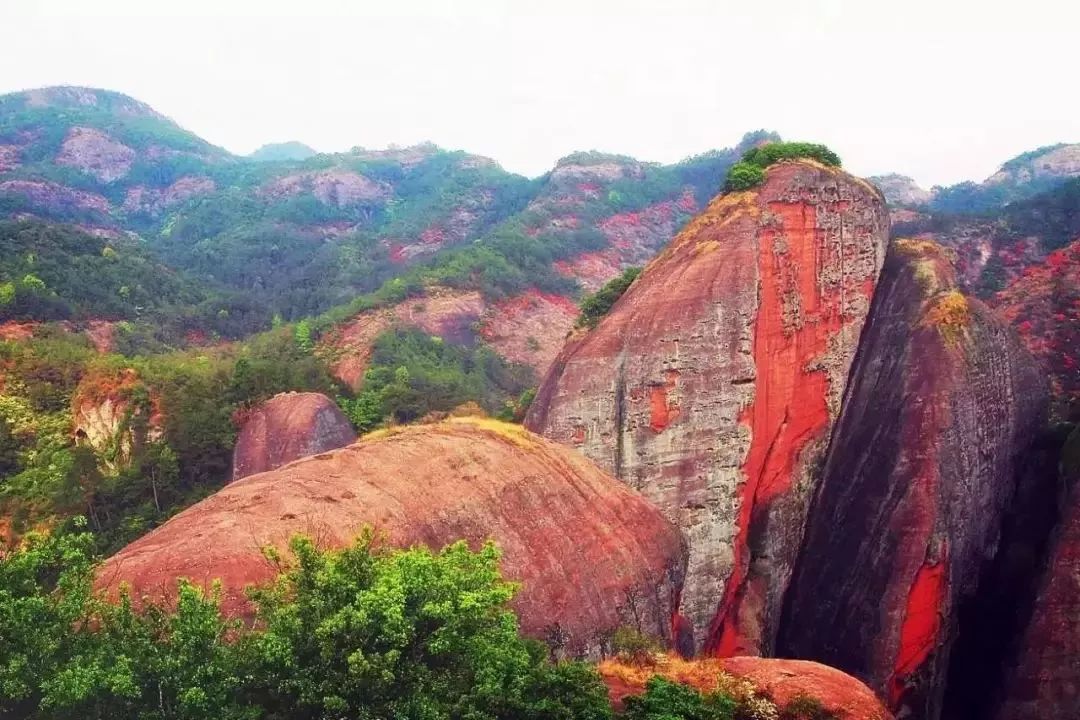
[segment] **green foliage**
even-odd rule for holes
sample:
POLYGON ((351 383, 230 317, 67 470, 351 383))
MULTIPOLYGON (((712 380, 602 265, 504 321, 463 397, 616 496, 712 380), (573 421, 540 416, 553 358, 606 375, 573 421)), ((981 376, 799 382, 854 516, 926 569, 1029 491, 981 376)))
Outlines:
POLYGON ((749 189, 758 185, 764 180, 764 169, 778 162, 803 158, 809 158, 830 166, 841 166, 840 157, 824 145, 800 142, 772 142, 747 150, 739 162, 732 166, 728 173, 725 189, 729 191, 736 191, 749 189))
MULTIPOLYGON (((235 411, 287 390, 315 390, 333 395, 338 390, 322 361, 298 348, 289 329, 282 328, 216 354, 177 353, 135 358, 97 355, 84 341, 67 335, 18 343, 0 343, 0 366, 8 372, 0 398, 0 418, 15 444, 16 466, 0 484, 0 512, 10 517, 17 533, 39 522, 61 522, 76 514, 87 515, 100 548, 113 551, 167 519, 170 515, 220 487, 228 477, 236 428, 232 419, 235 411), (104 448, 73 444, 71 406, 76 388, 83 382, 108 385, 120 372, 134 371, 140 382, 124 394, 130 410, 104 448), (160 411, 162 438, 151 443, 147 432, 152 400, 160 411)), ((0 459, 7 456, 0 438, 0 459)))
POLYGON ((312 326, 310 321, 306 319, 297 323, 294 329, 294 336, 297 347, 303 352, 310 353, 314 351, 314 343, 312 335, 312 326))
POLYGON ((645 694, 625 698, 625 711, 622 717, 628 720, 735 720, 738 703, 729 696, 722 693, 701 693, 687 686, 667 680, 659 676, 655 676, 647 682, 645 694))
POLYGON ((1012 203, 1004 210, 1004 219, 1007 227, 1006 234, 1011 239, 1034 236, 1039 238, 1043 248, 1048 251, 1062 247, 1080 237, 1080 179, 1072 179, 1051 190, 1027 199, 1012 203))
POLYGON ((772 142, 748 150, 743 156, 742 161, 762 168, 766 168, 780 161, 807 158, 815 160, 829 166, 839 167, 841 163, 839 156, 827 147, 819 144, 800 142, 772 142))
POLYGON ((623 661, 634 665, 645 666, 654 664, 656 655, 663 651, 663 645, 659 639, 630 626, 622 626, 616 630, 612 638, 612 651, 623 661))
POLYGON ((403 423, 415 420, 435 411, 448 411, 468 401, 475 401, 491 413, 498 413, 509 400, 522 394, 532 383, 532 374, 528 368, 510 365, 484 345, 469 348, 452 345, 413 329, 397 329, 386 332, 376 340, 360 393, 353 399, 338 399, 345 413, 360 432, 366 432, 385 422, 403 423))
POLYGON ((728 191, 741 191, 750 189, 760 184, 764 181, 764 170, 756 165, 744 162, 738 162, 728 172, 725 188, 728 191))
POLYGON ((542 649, 519 636, 516 619, 506 606, 515 589, 499 577, 498 552, 490 544, 474 554, 461 542, 436 553, 422 548, 392 552, 376 544, 369 533, 342 551, 321 552, 306 538, 293 539, 289 558, 270 553, 283 569, 275 582, 252 592, 260 623, 250 627, 222 619, 217 600, 181 580, 174 609, 152 605, 137 613, 127 597, 113 605, 92 593, 91 537, 81 534, 28 537, 20 547, 0 555, 0 716, 39 719, 172 718, 187 720, 320 720, 333 717, 500 720, 607 720, 612 717, 604 686, 593 669, 577 664, 549 664, 542 649))
POLYGON ((629 267, 621 275, 611 280, 596 292, 585 297, 580 304, 580 314, 575 323, 575 327, 582 327, 595 328, 603 317, 609 312, 615 303, 625 292, 642 271, 641 267, 629 267))
POLYGON ((69 228, 36 222, 0 222, 0 320, 40 320, 73 319, 81 317, 132 318, 181 304, 195 304, 205 296, 196 284, 179 276, 155 261, 136 243, 124 240, 106 240, 69 228))

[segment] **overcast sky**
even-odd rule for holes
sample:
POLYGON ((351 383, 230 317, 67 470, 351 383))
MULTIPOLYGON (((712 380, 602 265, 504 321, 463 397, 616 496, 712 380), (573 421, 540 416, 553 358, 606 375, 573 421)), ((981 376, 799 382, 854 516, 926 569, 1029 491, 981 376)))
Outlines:
POLYGON ((1019 152, 1055 142, 1080 142, 1080 97, 1075 84, 1078 3, 1067 0, 798 0, 512 1, 450 0, 316 0, 239 2, 235 0, 0 0, 0 93, 60 83, 104 87, 136 96, 213 143, 244 154, 267 142, 296 139, 323 151, 425 141, 493 157, 508 169, 535 176, 574 150, 597 149, 665 162, 736 142, 747 129, 770 128, 791 139, 826 142, 840 154, 850 170, 865 175, 898 170, 926 186, 983 178, 1019 152))

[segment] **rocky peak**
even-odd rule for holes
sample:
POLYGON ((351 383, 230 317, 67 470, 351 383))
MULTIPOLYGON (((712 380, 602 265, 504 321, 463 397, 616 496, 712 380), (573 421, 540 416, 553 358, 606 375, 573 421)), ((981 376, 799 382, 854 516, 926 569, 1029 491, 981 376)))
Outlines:
POLYGON ((1043 421, 1046 402, 1045 380, 1014 334, 983 304, 960 293, 949 253, 930 241, 898 240, 890 248, 851 371, 840 419, 834 432, 786 604, 777 651, 787 656, 817 660, 858 676, 886 698, 898 716, 935 720, 940 716, 950 653, 959 635, 959 607, 978 592, 980 579, 998 546, 1003 519, 1015 495, 1023 461, 1043 421))
POLYGON ((679 647, 685 653, 704 649, 725 654, 769 652, 779 615, 780 603, 801 534, 814 470, 825 448, 883 256, 888 225, 883 197, 870 184, 817 162, 783 162, 767 169, 764 184, 754 190, 719 196, 653 261, 592 333, 569 344, 555 361, 526 419, 527 427, 578 449, 643 493, 686 532, 691 547, 688 574, 677 620, 679 647))
POLYGON ((1080 144, 1059 144, 1038 149, 1021 155, 1007 162, 994 174, 984 182, 989 185, 1000 184, 1018 184, 1046 178, 1064 178, 1080 176, 1080 144))
POLYGON ((152 117, 163 120, 167 119, 148 105, 122 93, 102 89, 76 86, 53 86, 13 93, 0 98, 0 109, 6 106, 19 105, 28 108, 41 108, 46 107, 60 109, 94 108, 129 117, 152 117))
POLYGON ((307 145, 297 141, 289 141, 285 142, 264 144, 246 157, 251 160, 259 162, 301 161, 317 155, 317 151, 307 145))
POLYGON ((922 188, 909 176, 894 173, 866 178, 881 190, 890 206, 920 207, 929 202, 932 197, 930 192, 922 188))

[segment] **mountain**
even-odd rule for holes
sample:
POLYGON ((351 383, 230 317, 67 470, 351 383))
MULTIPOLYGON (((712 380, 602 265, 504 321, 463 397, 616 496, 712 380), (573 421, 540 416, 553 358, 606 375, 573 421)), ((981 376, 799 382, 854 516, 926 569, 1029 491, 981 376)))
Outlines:
POLYGON ((838 423, 823 464, 821 483, 791 586, 778 651, 783 656, 812 658, 856 674, 886 698, 899 716, 939 718, 952 650, 963 628, 960 609, 978 595, 990 559, 1000 544, 1005 515, 1015 502, 1018 480, 1043 422, 1048 393, 1045 378, 1016 336, 986 305, 959 292, 947 251, 927 241, 893 241, 859 345, 838 423))
POLYGON ((991 212, 1011 202, 1025 199, 1056 187, 1066 180, 1080 176, 1080 144, 1057 144, 1026 152, 1004 163, 999 170, 981 183, 965 182, 949 187, 934 187, 930 207, 935 211, 956 214, 970 214, 991 212))
POLYGON ((297 141, 289 141, 278 143, 271 143, 263 145, 247 156, 249 160, 264 162, 303 161, 319 153, 313 148, 297 141))
POLYGON ((883 194, 891 207, 918 207, 926 205, 933 197, 931 193, 920 187, 911 177, 894 173, 890 174, 870 177, 866 179, 876 186, 883 194))
MULTIPOLYGON (((276 314, 290 320, 317 314, 379 290, 417 264, 426 268, 402 279, 409 283, 434 283, 482 292, 492 302, 531 290, 575 298, 581 286, 593 290, 627 265, 646 261, 719 188, 724 172, 743 150, 772 136, 763 132, 749 134, 736 149, 706 153, 669 167, 601 153, 579 153, 562 159, 551 172, 534 181, 504 171, 489 159, 428 145, 299 157, 295 145, 275 146, 253 158, 238 158, 197 138, 138 101, 116 93, 82 88, 45 88, 0 98, 0 215, 68 223, 107 238, 136 232, 154 254, 175 270, 187 272, 216 289, 214 314, 245 315, 252 323, 230 331, 234 336, 266 328, 276 314), (256 319, 234 303, 251 303, 263 311, 256 319), (292 155, 266 163, 266 156, 286 150, 292 155)), ((176 345, 177 337, 160 337, 161 341, 176 345)), ((207 323, 211 336, 222 329, 207 323)))

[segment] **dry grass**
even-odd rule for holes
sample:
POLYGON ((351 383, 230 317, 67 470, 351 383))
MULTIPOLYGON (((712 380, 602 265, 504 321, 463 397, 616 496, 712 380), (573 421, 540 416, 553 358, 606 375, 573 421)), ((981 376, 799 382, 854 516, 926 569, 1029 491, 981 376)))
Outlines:
POLYGON ((936 327, 943 337, 950 343, 957 343, 964 337, 971 321, 970 306, 967 297, 957 290, 951 290, 941 294, 935 299, 925 315, 924 324, 929 326, 936 327))
POLYGON ((538 444, 536 438, 522 426, 493 419, 489 417, 464 416, 448 418, 444 424, 450 426, 470 426, 485 431, 511 443, 519 448, 530 450, 537 448, 538 444))

